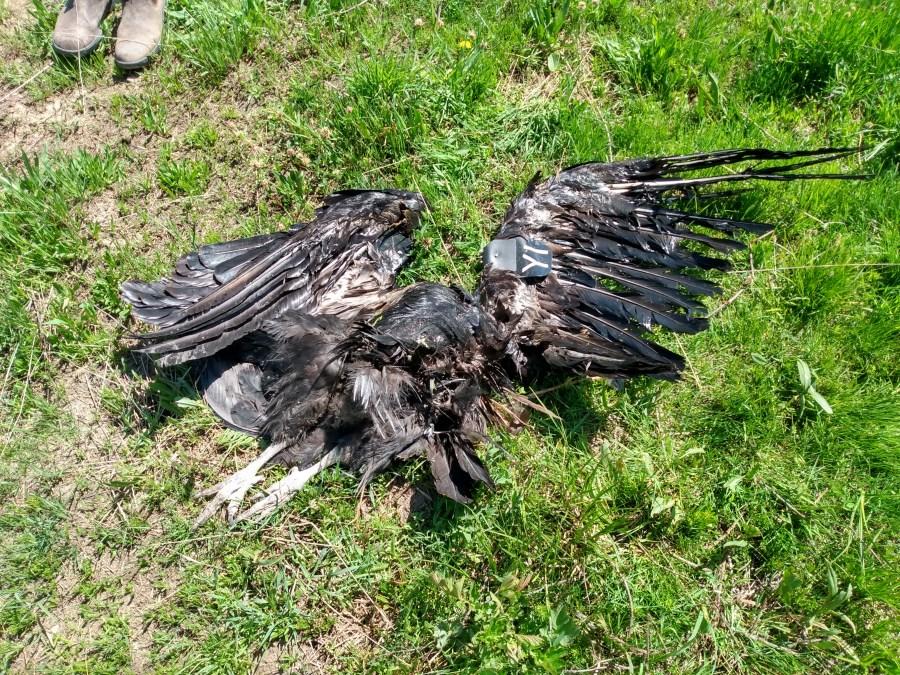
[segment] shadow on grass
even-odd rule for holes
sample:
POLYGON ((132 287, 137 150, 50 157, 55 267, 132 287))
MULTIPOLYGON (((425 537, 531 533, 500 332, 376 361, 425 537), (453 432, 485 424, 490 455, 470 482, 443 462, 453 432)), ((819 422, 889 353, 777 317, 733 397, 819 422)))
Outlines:
POLYGON ((142 433, 152 438, 168 421, 182 417, 189 408, 202 404, 202 397, 196 386, 198 371, 197 367, 186 366, 170 368, 158 368, 148 356, 133 351, 124 345, 115 352, 113 359, 123 375, 131 381, 149 381, 149 386, 140 394, 127 400, 121 399, 106 403, 125 429, 131 433, 142 433))

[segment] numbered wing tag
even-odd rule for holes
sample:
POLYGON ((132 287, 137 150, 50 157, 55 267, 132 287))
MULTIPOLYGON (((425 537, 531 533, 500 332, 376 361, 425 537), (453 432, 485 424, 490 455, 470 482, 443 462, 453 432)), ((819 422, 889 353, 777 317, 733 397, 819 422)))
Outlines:
POLYGON ((512 271, 524 278, 544 278, 552 271, 552 255, 546 244, 539 240, 516 237, 508 239, 495 239, 488 244, 483 251, 483 262, 486 267, 512 271))

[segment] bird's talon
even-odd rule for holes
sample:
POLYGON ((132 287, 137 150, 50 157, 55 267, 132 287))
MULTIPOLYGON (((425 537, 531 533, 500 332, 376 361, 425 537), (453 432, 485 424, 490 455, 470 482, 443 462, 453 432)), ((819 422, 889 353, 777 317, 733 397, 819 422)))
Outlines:
POLYGON ((237 472, 231 477, 214 488, 202 491, 199 496, 212 498, 195 521, 193 527, 199 527, 212 517, 223 505, 227 503, 226 512, 229 521, 233 520, 247 491, 263 478, 254 471, 248 471, 248 467, 237 472))
POLYGON ((195 529, 202 525, 214 515, 222 506, 226 503, 226 515, 230 523, 233 521, 245 496, 251 487, 262 480, 259 471, 282 449, 284 445, 272 444, 253 461, 245 467, 241 469, 225 480, 212 487, 197 493, 200 498, 212 498, 191 526, 195 529))

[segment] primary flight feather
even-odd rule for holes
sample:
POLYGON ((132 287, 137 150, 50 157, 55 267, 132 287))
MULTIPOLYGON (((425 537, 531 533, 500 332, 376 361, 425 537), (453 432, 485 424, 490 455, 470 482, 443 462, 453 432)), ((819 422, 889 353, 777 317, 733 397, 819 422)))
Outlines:
POLYGON ((179 260, 171 277, 154 282, 128 281, 121 290, 136 316, 157 329, 137 336, 139 350, 164 365, 192 362, 199 368, 199 385, 209 406, 227 425, 263 439, 268 444, 256 461, 200 495, 211 498, 196 520, 199 526, 224 506, 233 523, 271 513, 323 468, 337 463, 359 473, 361 487, 396 460, 426 456, 438 492, 463 503, 471 499, 474 486, 493 483, 476 451, 490 425, 509 417, 503 398, 521 402, 514 385, 553 369, 619 380, 640 375, 674 379, 684 366, 682 357, 652 341, 648 333, 656 325, 684 334, 702 330, 708 325, 700 298, 718 293, 716 284, 692 275, 695 270, 727 270, 729 262, 718 256, 744 247, 735 232, 766 233, 771 225, 690 213, 674 207, 676 197, 715 198, 734 191, 709 192, 705 186, 743 181, 857 177, 844 174, 803 173, 807 167, 849 156, 854 150, 827 148, 807 151, 744 149, 573 166, 546 180, 536 177, 509 207, 497 234, 483 252, 484 270, 475 292, 425 282, 397 289, 394 276, 410 257, 411 235, 426 204, 421 195, 395 190, 349 190, 330 195, 311 221, 283 232, 203 247, 179 260), (244 497, 269 463, 282 463, 291 469, 248 509, 240 511, 244 497), (743 163, 757 163, 746 169, 695 176, 685 174, 743 163))

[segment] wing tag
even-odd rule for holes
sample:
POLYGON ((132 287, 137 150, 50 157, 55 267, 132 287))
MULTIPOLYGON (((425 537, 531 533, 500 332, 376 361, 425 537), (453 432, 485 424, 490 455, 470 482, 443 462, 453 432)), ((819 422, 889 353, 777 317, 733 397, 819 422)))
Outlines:
POLYGON ((543 278, 549 275, 552 270, 552 253, 543 241, 516 237, 509 239, 495 239, 486 246, 482 253, 484 267, 513 271, 522 278, 543 278))

